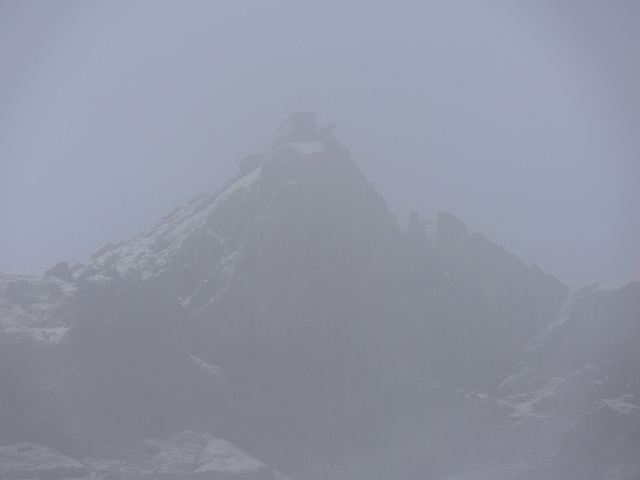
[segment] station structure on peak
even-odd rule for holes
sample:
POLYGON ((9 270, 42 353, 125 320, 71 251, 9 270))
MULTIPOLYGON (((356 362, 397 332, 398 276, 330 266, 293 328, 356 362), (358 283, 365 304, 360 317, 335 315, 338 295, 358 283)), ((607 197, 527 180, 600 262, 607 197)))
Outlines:
POLYGON ((264 162, 264 152, 275 146, 291 143, 304 143, 318 141, 329 142, 333 139, 332 132, 338 125, 333 123, 320 127, 316 121, 316 116, 314 112, 292 112, 287 117, 277 131, 275 137, 268 142, 262 153, 250 155, 243 160, 240 164, 240 175, 245 175, 257 168, 264 162))
POLYGON ((314 112, 292 112, 287 118, 278 130, 276 136, 277 141, 283 142, 292 141, 313 141, 317 135, 318 131, 314 112))

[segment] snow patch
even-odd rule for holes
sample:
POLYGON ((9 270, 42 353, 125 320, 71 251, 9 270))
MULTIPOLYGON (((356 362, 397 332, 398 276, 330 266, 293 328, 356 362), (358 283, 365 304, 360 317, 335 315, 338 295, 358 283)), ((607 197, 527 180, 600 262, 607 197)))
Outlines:
POLYGON ((640 415, 640 407, 628 401, 636 398, 631 395, 624 395, 618 399, 602 399, 603 404, 609 407, 615 412, 617 416, 640 415))
POLYGON ((523 353, 530 353, 534 352, 543 344, 553 331, 562 326, 567 320, 574 309, 577 301, 591 293, 594 290, 590 287, 584 287, 579 289, 572 289, 569 293, 566 299, 560 306, 558 310, 552 319, 543 330, 540 334, 530 340, 524 348, 523 353))
POLYGON ((148 439, 141 443, 148 449, 150 448, 158 452, 140 462, 140 466, 153 474, 152 478, 159 476, 163 478, 237 478, 278 478, 286 480, 286 477, 234 445, 222 439, 206 434, 186 430, 175 434, 167 439, 148 439))
POLYGON ((260 175, 263 167, 259 167, 225 188, 216 198, 215 201, 214 206, 222 202, 227 200, 230 196, 239 191, 248 188, 260 175))
POLYGON ((305 155, 308 155, 314 153, 322 152, 324 149, 324 143, 321 141, 311 141, 313 142, 295 143, 291 143, 285 144, 296 151, 305 155))
POLYGON ((534 371, 534 369, 530 367, 526 367, 521 370, 517 373, 509 376, 504 379, 500 384, 498 388, 501 390, 507 388, 515 388, 516 384, 527 380, 531 375, 534 371))
POLYGON ((222 439, 216 438, 212 438, 206 445, 200 455, 200 467, 193 473, 214 472, 238 474, 247 474, 258 470, 269 469, 267 465, 251 456, 237 447, 222 439))
POLYGON ((97 274, 87 278, 85 281, 99 285, 105 285, 114 282, 114 279, 111 277, 106 276, 106 275, 97 274))
POLYGON ((79 462, 62 454, 58 451, 48 446, 25 443, 18 443, 12 446, 0 446, 0 478, 9 479, 72 478, 86 478, 90 474, 86 466, 79 462))
POLYGON ((217 366, 209 364, 196 357, 192 355, 188 355, 196 364, 199 368, 202 374, 208 378, 213 385, 220 383, 221 373, 221 368, 217 366))
POLYGON ((555 395, 557 389, 565 380, 558 377, 554 377, 549 379, 543 387, 537 390, 523 394, 513 395, 507 397, 507 402, 513 411, 509 416, 509 418, 516 421, 516 425, 522 422, 528 417, 545 418, 550 416, 536 412, 543 401, 555 395))
POLYGON ((598 287, 598 291, 608 291, 617 290, 625 286, 630 283, 635 282, 640 282, 640 268, 638 268, 621 278, 604 284, 598 287))

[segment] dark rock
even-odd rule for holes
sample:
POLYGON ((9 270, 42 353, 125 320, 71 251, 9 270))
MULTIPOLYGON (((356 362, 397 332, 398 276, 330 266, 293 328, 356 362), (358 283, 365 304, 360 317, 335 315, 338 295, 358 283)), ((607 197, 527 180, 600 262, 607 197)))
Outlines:
POLYGON ((411 211, 410 216, 407 232, 409 236, 414 238, 422 236, 425 234, 425 228, 420 219, 419 215, 417 211, 411 211))
POLYGON ((243 176, 248 174, 258 168, 259 168, 263 161, 262 155, 257 154, 247 156, 240 164, 239 167, 240 171, 240 175, 243 176))
POLYGON ((82 270, 77 279, 79 281, 81 281, 89 278, 97 274, 97 270, 93 267, 92 266, 88 266, 83 269, 82 270))
POLYGON ((72 283, 75 281, 69 270, 67 262, 61 262, 56 265, 44 273, 44 277, 53 277, 58 278, 67 282, 72 283))
POLYGON ((461 219, 443 211, 438 214, 436 221, 437 245, 449 254, 457 251, 462 243, 468 236, 467 228, 461 219))

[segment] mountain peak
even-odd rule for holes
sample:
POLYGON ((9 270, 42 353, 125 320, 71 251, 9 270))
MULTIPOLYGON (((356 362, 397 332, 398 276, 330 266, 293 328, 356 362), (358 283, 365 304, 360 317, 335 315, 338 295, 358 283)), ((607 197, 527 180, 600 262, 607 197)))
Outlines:
POLYGON ((477 233, 469 233, 462 220, 444 212, 438 215, 432 242, 419 215, 413 211, 406 234, 329 127, 319 128, 311 112, 291 114, 272 142, 240 164, 240 172, 214 193, 199 195, 169 214, 147 233, 100 249, 85 266, 56 265, 42 278, 0 274, 0 446, 0 465, 19 456, 23 464, 16 475, 0 468, 2 478, 33 478, 31 465, 71 463, 61 452, 77 451, 92 478, 108 478, 112 464, 115 477, 149 479, 160 474, 174 477, 280 479, 263 461, 304 478, 463 478, 531 478, 632 478, 606 474, 627 463, 636 474, 640 405, 638 313, 640 309, 637 274, 625 279, 626 288, 567 295, 567 287, 477 233), (92 467, 93 452, 99 452, 101 466, 92 467), (600 446, 629 444, 618 452, 600 446), (118 445, 131 445, 131 456, 118 445), (247 468, 227 468, 242 462, 247 468))
POLYGON ((279 141, 297 141, 314 140, 318 130, 317 124, 315 118, 315 113, 311 112, 294 112, 289 115, 285 121, 277 131, 276 140, 279 141))
POLYGON ((241 163, 239 173, 214 193, 198 195, 162 219, 154 228, 127 241, 108 245, 94 254, 89 264, 74 267, 71 273, 76 277, 100 273, 104 275, 135 280, 151 280, 164 285, 186 302, 203 283, 216 284, 218 292, 226 285, 246 243, 257 227, 271 217, 284 215, 290 223, 303 221, 288 211, 287 202, 303 205, 318 216, 322 212, 341 212, 338 216, 368 218, 372 216, 392 217, 384 201, 367 181, 345 148, 331 134, 332 126, 318 129, 313 112, 292 113, 279 130, 276 139, 269 142, 261 152, 248 156, 241 163))

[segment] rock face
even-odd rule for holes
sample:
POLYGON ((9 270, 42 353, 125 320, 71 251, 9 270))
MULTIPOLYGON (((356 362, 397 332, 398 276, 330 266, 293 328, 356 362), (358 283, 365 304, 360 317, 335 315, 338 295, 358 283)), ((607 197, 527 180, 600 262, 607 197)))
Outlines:
POLYGON ((528 451, 535 451, 547 457, 549 465, 538 470, 552 472, 555 478, 638 478, 640 472, 640 379, 638 374, 640 365, 640 275, 636 274, 624 284, 600 287, 588 287, 572 291, 553 319, 540 334, 530 340, 510 374, 499 387, 511 409, 507 424, 513 435, 518 437, 528 451))
POLYGON ((168 215, 149 232, 99 250, 87 265, 57 265, 42 277, 0 275, 0 446, 0 458, 20 458, 1 478, 32 478, 43 465, 78 465, 63 475, 98 478, 279 478, 272 466, 299 478, 637 478, 640 468, 640 283, 635 275, 620 284, 572 290, 476 233, 469 233, 462 220, 443 212, 433 225, 412 212, 408 231, 402 231, 383 199, 368 182, 329 128, 317 128, 311 114, 292 115, 266 149, 243 160, 239 174, 213 195, 200 195, 168 215))

